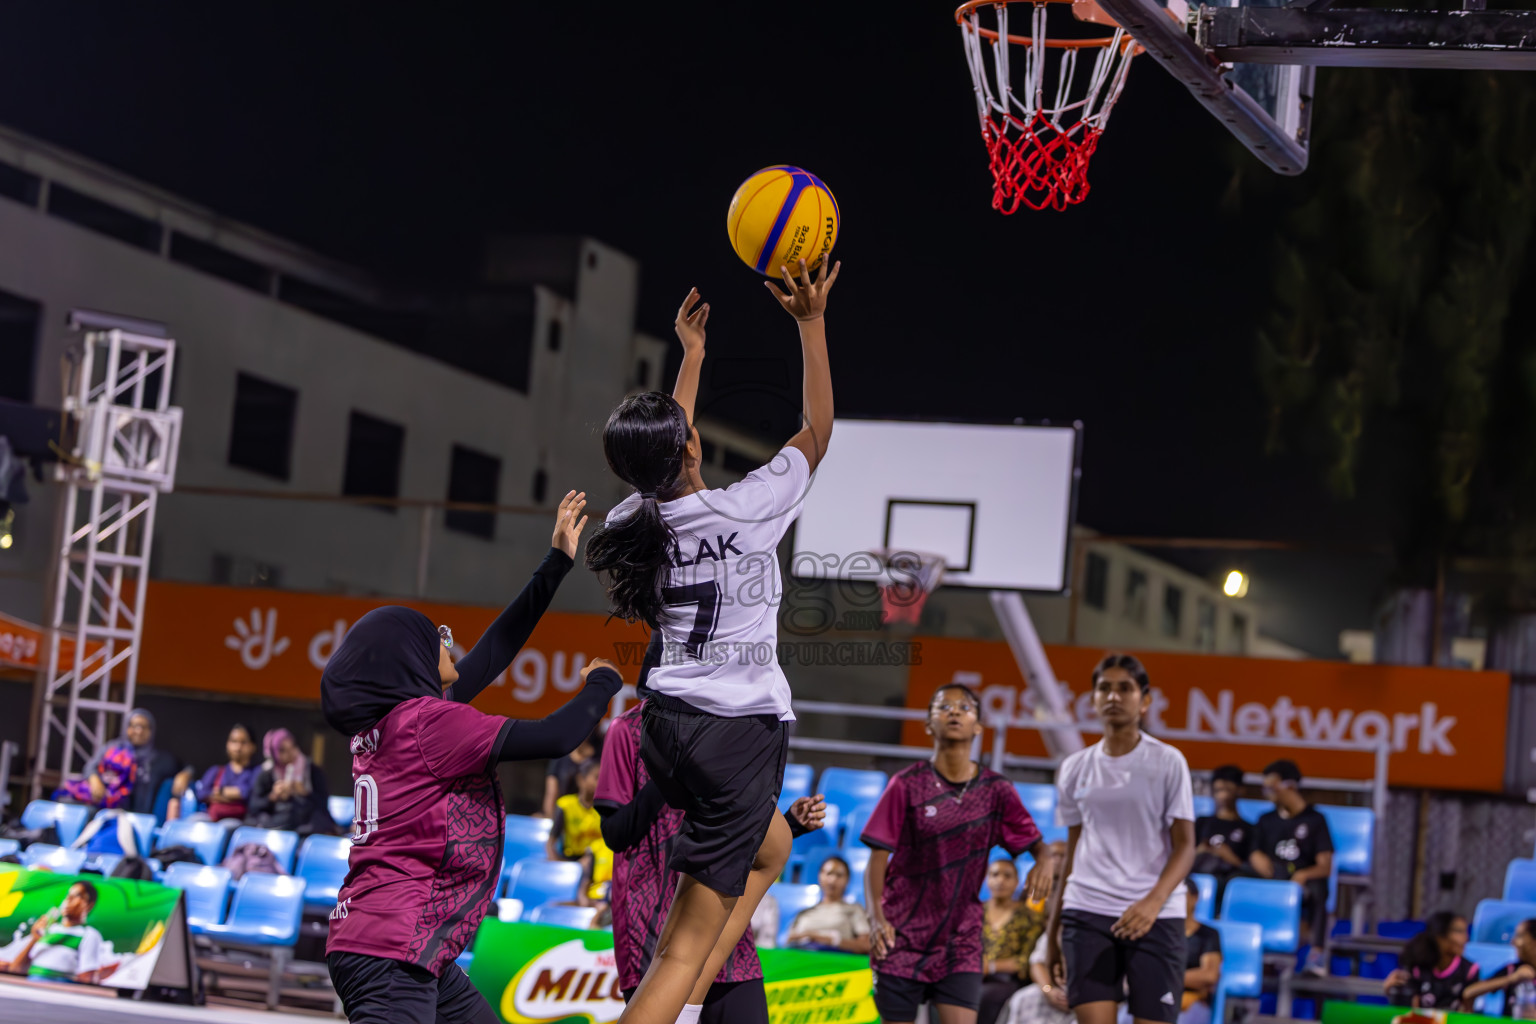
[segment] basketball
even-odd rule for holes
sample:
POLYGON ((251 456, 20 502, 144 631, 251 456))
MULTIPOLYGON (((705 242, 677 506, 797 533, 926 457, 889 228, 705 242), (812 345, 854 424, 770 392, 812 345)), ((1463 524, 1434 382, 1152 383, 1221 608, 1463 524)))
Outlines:
POLYGON ((776 165, 754 173, 739 186, 729 205, 727 226, 731 244, 737 255, 757 272, 777 278, 783 265, 795 272, 798 259, 805 258, 811 271, 817 269, 836 241, 840 218, 837 203, 827 186, 815 175, 794 166, 776 165))

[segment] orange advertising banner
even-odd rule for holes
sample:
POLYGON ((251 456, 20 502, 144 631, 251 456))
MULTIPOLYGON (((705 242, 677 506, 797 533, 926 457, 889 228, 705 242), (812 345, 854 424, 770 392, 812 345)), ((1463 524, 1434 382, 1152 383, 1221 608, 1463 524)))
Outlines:
MULTIPOLYGON (((394 602, 416 608, 438 623, 450 625, 457 645, 469 650, 502 609, 305 593, 278 590, 194 585, 151 580, 149 584, 139 676, 140 685, 318 701, 321 671, 349 626, 371 609, 394 602)), ((581 685, 580 671, 592 656, 614 659, 629 683, 634 683, 646 639, 642 629, 602 615, 548 612, 507 671, 475 701, 486 712, 522 718, 542 717, 565 703, 581 685)))
MULTIPOLYGON (((0 613, 0 665, 22 669, 36 670, 48 660, 48 650, 45 630, 40 626, 0 613)), ((60 646, 60 668, 67 669, 73 667, 74 651, 74 639, 69 636, 62 636, 60 646)), ((98 643, 88 643, 85 648, 88 657, 99 651, 102 645, 98 643)))
MULTIPOLYGON (((1498 792, 1503 784, 1509 681, 1506 673, 1135 651, 1147 667, 1155 695, 1147 727, 1154 735, 1166 731, 1196 770, 1232 763, 1252 772, 1281 757, 1295 760, 1305 774, 1322 778, 1362 779, 1374 776, 1374 754, 1354 748, 1390 742, 1389 782, 1401 786, 1498 792), (1252 741, 1306 740, 1308 745, 1291 749, 1252 741)), ((1036 709, 1010 648, 1002 642, 922 637, 920 662, 909 670, 908 707, 925 708, 941 683, 964 682, 981 695, 984 720, 1033 721, 1036 709)), ((1069 703, 1075 722, 1091 721, 1091 671, 1104 652, 1091 648, 1046 646, 1053 672, 1069 693, 1069 703)), ((1031 730, 1009 730, 1008 750, 1019 755, 1046 756, 1039 732, 1031 730)), ((904 725, 903 743, 920 746, 930 742, 920 721, 904 725)), ((1085 743, 1095 742, 1096 734, 1083 733, 1085 743)))

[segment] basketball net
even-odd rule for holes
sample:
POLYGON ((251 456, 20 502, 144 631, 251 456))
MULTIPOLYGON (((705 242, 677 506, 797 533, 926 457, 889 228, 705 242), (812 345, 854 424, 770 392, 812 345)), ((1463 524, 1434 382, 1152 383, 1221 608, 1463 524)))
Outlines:
POLYGON ((1110 36, 1086 39, 1050 40, 1046 20, 1048 5, 1073 0, 1024 0, 1032 10, 1028 36, 1009 35, 1009 6, 1018 0, 972 0, 956 11, 975 92, 979 119, 994 182, 993 209, 1012 215, 1021 205, 1037 210, 1049 207, 1059 210, 1083 201, 1089 193, 1088 165, 1124 85, 1132 59, 1141 50, 1123 28, 1116 26, 1091 3, 1072 3, 1080 19, 1108 23, 1114 30, 1110 36), (1013 88, 1012 55, 1022 56, 1023 70, 1018 91, 1013 88), (996 29, 981 25, 980 9, 994 8, 996 29), (1047 92, 1048 65, 1054 67, 1054 88, 1047 92), (986 53, 992 51, 992 69, 989 75, 986 53))
POLYGON ((882 623, 886 625, 897 623, 918 624, 928 596, 941 582, 945 567, 945 560, 942 556, 908 551, 876 551, 886 568, 886 577, 880 582, 882 609, 882 623))

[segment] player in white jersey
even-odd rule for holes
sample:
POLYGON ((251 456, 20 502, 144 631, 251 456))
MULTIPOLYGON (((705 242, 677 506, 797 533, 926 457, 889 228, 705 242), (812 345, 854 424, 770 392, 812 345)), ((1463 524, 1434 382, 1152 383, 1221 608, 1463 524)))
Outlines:
POLYGON ((693 422, 709 308, 692 289, 679 310, 675 327, 685 353, 673 394, 633 394, 613 411, 604 430, 604 451, 612 471, 637 491, 613 510, 588 544, 586 564, 603 577, 614 614, 645 623, 655 631, 644 691, 641 756, 668 804, 683 811, 687 822, 668 863, 683 876, 646 975, 620 1019, 628 1024, 670 1024, 696 1021, 709 987, 789 856, 791 832, 776 808, 787 752, 787 722, 793 719, 789 686, 777 659, 777 615, 782 589, 774 550, 798 511, 812 473, 827 449, 834 418, 823 314, 839 269, 827 259, 814 282, 801 259, 798 281, 782 268, 787 294, 767 285, 798 323, 804 362, 803 427, 772 461, 726 489, 709 489, 700 476, 703 449, 693 422))

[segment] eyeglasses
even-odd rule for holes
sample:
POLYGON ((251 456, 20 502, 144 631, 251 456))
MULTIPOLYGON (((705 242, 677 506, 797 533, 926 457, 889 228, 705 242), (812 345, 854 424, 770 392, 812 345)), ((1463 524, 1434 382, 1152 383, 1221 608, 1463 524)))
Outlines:
POLYGON ((978 711, 977 705, 967 701, 965 702, 948 702, 931 705, 931 711, 939 713, 974 713, 978 711))
POLYGON ((452 649, 454 644, 452 633, 450 627, 446 625, 439 625, 437 630, 443 647, 447 649, 452 649))

